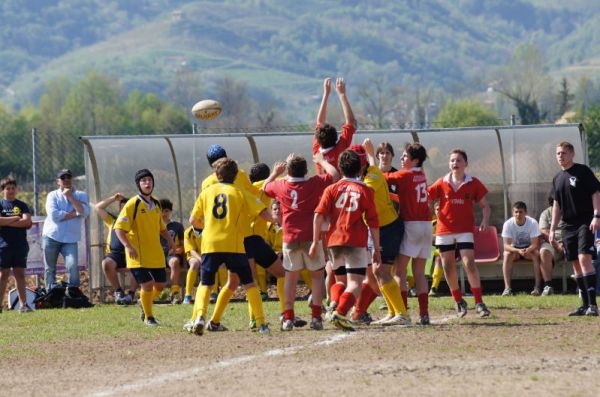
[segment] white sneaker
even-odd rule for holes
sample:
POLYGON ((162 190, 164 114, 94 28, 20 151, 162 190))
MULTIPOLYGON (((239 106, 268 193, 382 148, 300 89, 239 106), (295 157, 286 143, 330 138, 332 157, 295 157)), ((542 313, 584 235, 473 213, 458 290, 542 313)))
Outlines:
POLYGON ((387 326, 396 325, 410 325, 411 323, 411 318, 407 316, 404 316, 400 314, 396 315, 386 322, 381 325, 387 326))
POLYGON ((537 287, 535 287, 531 292, 530 294, 533 296, 540 296, 541 294, 541 292, 539 288, 537 287))
POLYGON ((294 323, 293 320, 284 320, 281 324, 281 331, 292 331, 294 327, 294 323))
POLYGON ((553 295, 554 293, 553 287, 549 286, 545 286, 542 292, 542 296, 546 296, 553 295))
POLYGON ((502 294, 502 296, 512 296, 513 294, 513 292, 511 288, 505 288, 502 294))
POLYGON ((205 326, 205 321, 203 317, 199 316, 193 324, 192 331, 195 334, 199 336, 203 335, 204 330, 205 326))
POLYGON ((382 325, 391 320, 391 319, 395 317, 393 316, 388 313, 387 315, 382 318, 378 320, 371 322, 370 326, 371 325, 382 325))

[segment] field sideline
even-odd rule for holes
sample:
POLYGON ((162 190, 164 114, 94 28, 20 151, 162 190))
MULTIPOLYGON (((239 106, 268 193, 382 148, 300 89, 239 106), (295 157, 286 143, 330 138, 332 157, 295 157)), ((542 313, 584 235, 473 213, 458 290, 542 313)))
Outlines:
MULTIPOLYGON (((513 297, 488 296, 484 299, 492 311, 491 319, 480 319, 475 315, 472 298, 468 298, 470 312, 465 319, 455 319, 451 298, 431 299, 430 313, 434 324, 428 327, 366 327, 352 333, 342 333, 328 324, 322 333, 302 328, 285 334, 278 330, 278 303, 269 301, 266 307, 272 331, 268 337, 247 331, 247 306, 243 302, 229 305, 223 322, 231 331, 198 337, 182 332, 182 325, 192 312, 189 306, 156 305, 156 317, 162 325, 156 329, 144 326, 140 320, 138 308, 103 305, 90 309, 42 310, 27 315, 6 311, 0 314, 0 367, 3 377, 0 394, 109 396, 136 393, 148 394, 187 393, 210 395, 273 395, 338 394, 343 390, 343 395, 385 394, 391 390, 409 395, 511 395, 519 391, 531 395, 549 395, 596 396, 600 387, 600 321, 596 318, 570 318, 565 315, 579 300, 573 295, 542 297, 520 295, 513 297)), ((305 302, 297 302, 297 313, 307 319, 309 312, 305 302)), ((415 321, 417 301, 409 299, 415 321)), ((372 304, 372 310, 378 308, 380 301, 372 304)), ((384 314, 375 310, 374 318, 384 314)))

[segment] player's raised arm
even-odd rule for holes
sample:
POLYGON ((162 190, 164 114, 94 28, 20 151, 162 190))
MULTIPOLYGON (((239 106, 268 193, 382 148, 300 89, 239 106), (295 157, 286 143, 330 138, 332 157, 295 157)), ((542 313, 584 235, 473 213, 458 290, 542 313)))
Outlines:
POLYGON ((327 108, 328 98, 330 94, 331 90, 331 78, 328 77, 324 79, 323 86, 323 94, 321 103, 318 111, 317 118, 316 122, 317 126, 321 126, 326 123, 327 115, 327 108))
POLYGON ((351 125, 356 128, 357 127, 357 123, 351 107, 346 94, 346 85, 344 79, 339 76, 336 80, 335 88, 339 98, 343 111, 345 118, 345 123, 351 125))
POLYGON ((378 163, 376 163, 375 152, 373 145, 370 139, 366 138, 363 142, 363 146, 367 155, 367 158, 370 166, 374 166, 378 163))

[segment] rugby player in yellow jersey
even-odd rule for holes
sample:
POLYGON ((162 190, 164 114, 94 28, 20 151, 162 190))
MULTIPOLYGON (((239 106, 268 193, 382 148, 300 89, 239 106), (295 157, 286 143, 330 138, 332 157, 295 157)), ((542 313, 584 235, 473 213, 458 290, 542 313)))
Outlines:
POLYGON ((106 244, 105 256, 101 263, 104 274, 106 278, 110 283, 114 290, 115 303, 128 305, 133 303, 137 286, 135 279, 131 275, 130 290, 126 295, 120 285, 117 269, 126 269, 126 259, 124 247, 116 235, 114 228, 117 217, 106 210, 113 203, 118 202, 120 212, 128 200, 121 193, 117 193, 99 202, 95 205, 95 209, 105 224, 108 229, 106 244))
MULTIPOLYGON (((259 326, 259 333, 270 333, 265 319, 262 301, 253 279, 244 250, 244 214, 253 217, 259 215, 268 220, 272 220, 264 204, 256 197, 244 189, 237 188, 234 182, 238 172, 237 162, 227 158, 221 158, 212 164, 219 182, 203 189, 195 204, 190 217, 190 223, 195 227, 204 226, 201 247, 202 256, 201 269, 201 284, 197 291, 192 323, 185 324, 184 328, 198 335, 203 335, 210 291, 213 286, 218 268, 223 262, 231 274, 236 274, 246 291, 249 304, 259 326)), ((207 329, 221 330, 220 317, 224 311, 216 312, 222 296, 220 292, 211 321, 207 325, 207 329)))
POLYGON ((129 269, 141 288, 140 301, 142 308, 142 319, 149 326, 158 326, 152 312, 152 301, 163 289, 166 281, 165 258, 160 241, 161 236, 167 241, 170 254, 174 249, 174 243, 162 219, 162 213, 158 200, 151 195, 154 188, 154 177, 148 169, 141 169, 135 175, 135 181, 139 191, 138 195, 128 200, 119 215, 114 227, 118 238, 124 246, 126 251, 126 262, 129 269))
MULTIPOLYGON (((367 137, 362 144, 368 161, 369 166, 363 179, 366 185, 374 190, 375 205, 380 224, 381 263, 373 265, 373 272, 388 308, 388 315, 381 319, 372 323, 376 325, 406 325, 412 323, 403 300, 399 285, 392 276, 390 267, 398 263, 399 257, 399 250, 404 230, 403 222, 399 218, 397 212, 392 203, 389 192, 389 187, 383 173, 376 165, 375 150, 371 141, 367 137)), ((376 298, 375 290, 370 292, 374 295, 364 297, 369 304, 376 298)))

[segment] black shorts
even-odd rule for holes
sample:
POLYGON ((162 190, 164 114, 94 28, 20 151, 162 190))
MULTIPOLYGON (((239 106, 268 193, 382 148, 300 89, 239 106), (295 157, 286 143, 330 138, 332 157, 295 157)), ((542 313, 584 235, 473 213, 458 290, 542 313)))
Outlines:
POLYGON ((245 238, 244 243, 247 259, 254 259, 255 263, 266 269, 272 265, 278 258, 277 255, 269 244, 267 244, 263 238, 257 235, 253 235, 245 238))
POLYGON ((573 261, 577 259, 579 254, 588 254, 592 256, 592 260, 596 258, 596 251, 594 243, 594 235, 589 229, 589 225, 587 224, 577 226, 565 225, 563 232, 563 242, 565 250, 565 258, 569 261, 573 261))
POLYGON ((211 286, 215 284, 215 276, 221 264, 225 264, 226 268, 233 273, 236 273, 239 277, 242 285, 248 284, 253 282, 253 277, 245 254, 237 253, 210 253, 202 255, 201 270, 201 284, 205 286, 211 286))
POLYGON ((165 268, 130 268, 131 273, 138 284, 143 284, 152 280, 157 283, 166 283, 166 272, 165 268))
POLYGON ((25 246, 15 248, 9 247, 0 248, 0 269, 23 268, 27 268, 27 257, 29 250, 29 245, 23 245, 25 246))
POLYGON ((117 267, 117 269, 121 269, 126 268, 126 260, 125 253, 123 252, 114 252, 110 251, 106 256, 106 258, 110 258, 111 259, 116 263, 117 267))
POLYGON ((383 264, 394 264, 395 259, 398 255, 404 232, 404 222, 400 219, 397 220, 380 228, 380 236, 381 258, 383 264))
POLYGON ((457 242, 457 243, 445 245, 436 245, 436 248, 442 253, 450 251, 456 251, 456 257, 460 259, 460 250, 474 250, 474 243, 470 242, 457 242))

